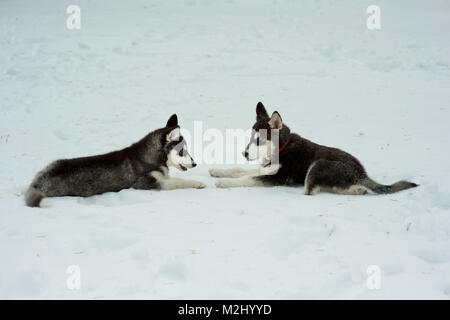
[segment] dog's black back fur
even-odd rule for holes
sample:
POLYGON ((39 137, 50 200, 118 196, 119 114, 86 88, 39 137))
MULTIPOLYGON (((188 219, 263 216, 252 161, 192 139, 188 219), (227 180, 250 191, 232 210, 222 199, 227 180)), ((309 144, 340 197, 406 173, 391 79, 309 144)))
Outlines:
MULTIPOLYGON (((334 161, 339 161, 349 163, 354 169, 357 178, 362 178, 366 175, 364 167, 361 164, 355 157, 339 149, 324 146, 314 143, 309 140, 305 139, 294 133, 290 133, 286 138, 280 137, 279 144, 283 145, 287 142, 286 148, 279 154, 279 163, 282 165, 277 174, 270 176, 264 176, 268 179, 274 178, 281 183, 291 185, 303 185, 305 181, 306 175, 312 163, 318 160, 323 159, 334 161)), ((337 186, 343 181, 336 181, 337 186)))

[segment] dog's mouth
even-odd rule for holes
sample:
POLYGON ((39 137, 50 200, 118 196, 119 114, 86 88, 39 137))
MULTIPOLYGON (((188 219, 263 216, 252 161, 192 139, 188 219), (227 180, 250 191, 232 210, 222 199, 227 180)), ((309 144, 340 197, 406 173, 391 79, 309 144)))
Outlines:
POLYGON ((187 171, 187 168, 184 166, 180 164, 179 165, 180 169, 183 171, 187 171))
POLYGON ((257 159, 252 159, 250 158, 248 153, 247 151, 243 151, 242 154, 246 160, 250 162, 255 160, 257 159))

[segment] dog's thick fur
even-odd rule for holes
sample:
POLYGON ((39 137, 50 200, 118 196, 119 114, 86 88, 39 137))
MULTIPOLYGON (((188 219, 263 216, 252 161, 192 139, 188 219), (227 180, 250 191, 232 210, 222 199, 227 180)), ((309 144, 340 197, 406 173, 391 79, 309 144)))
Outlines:
POLYGON ((151 189, 204 188, 206 186, 201 182, 170 178, 168 174, 168 167, 173 166, 181 170, 197 166, 186 150, 186 143, 180 133, 177 117, 174 113, 169 119, 165 127, 155 130, 136 143, 124 149, 106 154, 72 159, 57 160, 38 173, 29 187, 25 194, 25 201, 28 206, 33 207, 41 206, 43 198, 48 197, 71 196, 79 196, 86 197, 107 192, 115 192, 129 188, 142 189, 146 190, 151 189))
POLYGON ((391 193, 418 186, 414 183, 406 181, 400 181, 391 185, 382 185, 370 179, 361 163, 353 156, 339 149, 320 145, 310 141, 294 133, 283 123, 280 115, 276 110, 270 118, 263 104, 259 102, 256 108, 257 120, 253 127, 253 132, 251 140, 243 155, 249 160, 252 160, 252 149, 257 148, 259 152, 258 158, 265 163, 259 170, 246 171, 242 169, 210 169, 210 175, 214 177, 228 177, 233 179, 217 181, 216 186, 222 188, 237 187, 291 185, 305 185, 305 195, 312 195, 322 190, 329 192, 345 194, 365 194, 369 190, 378 194, 391 193), (279 160, 277 164, 271 164, 269 159, 274 153, 272 139, 272 135, 277 135, 279 142, 278 146, 285 146, 278 154, 279 160), (260 139, 259 132, 267 132, 267 138, 260 139))

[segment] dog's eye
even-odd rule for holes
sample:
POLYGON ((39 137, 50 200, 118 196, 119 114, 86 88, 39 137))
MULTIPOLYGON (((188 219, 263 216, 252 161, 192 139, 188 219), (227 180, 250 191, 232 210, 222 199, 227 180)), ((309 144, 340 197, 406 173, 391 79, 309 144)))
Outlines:
POLYGON ((179 154, 178 152, 179 156, 183 156, 183 149, 180 149, 179 154))

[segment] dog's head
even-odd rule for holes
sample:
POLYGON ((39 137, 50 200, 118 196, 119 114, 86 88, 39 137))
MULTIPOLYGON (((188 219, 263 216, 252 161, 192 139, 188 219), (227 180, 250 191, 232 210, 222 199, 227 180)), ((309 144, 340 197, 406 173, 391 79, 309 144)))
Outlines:
POLYGON ((165 144, 165 148, 167 155, 167 159, 166 164, 169 168, 171 166, 183 171, 185 171, 189 168, 192 168, 196 166, 196 163, 187 151, 187 144, 185 140, 181 134, 179 125, 178 124, 177 115, 173 114, 167 122, 165 129, 165 134, 163 143, 165 144))
POLYGON ((259 102, 256 107, 256 121, 253 126, 250 141, 242 155, 249 161, 259 160, 262 161, 269 158, 278 150, 281 141, 287 139, 290 133, 290 129, 284 124, 280 115, 276 110, 270 118, 263 104, 259 102))

